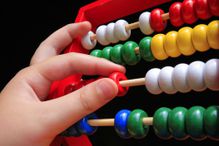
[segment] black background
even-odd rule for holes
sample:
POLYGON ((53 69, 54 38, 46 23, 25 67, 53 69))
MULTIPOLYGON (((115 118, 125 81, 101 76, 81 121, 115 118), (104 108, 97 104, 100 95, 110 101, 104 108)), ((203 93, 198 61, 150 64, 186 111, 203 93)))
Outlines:
MULTIPOLYGON (((25 2, 21 1, 17 2, 8 2, 1 5, 4 7, 2 14, 3 14, 1 21, 3 25, 1 29, 2 35, 0 59, 1 59, 0 80, 0 88, 2 89, 11 78, 21 69, 29 65, 29 62, 34 52, 40 43, 53 32, 59 28, 69 23, 73 22, 77 14, 79 8, 86 4, 92 2, 92 0, 64 0, 60 1, 50 0, 45 1, 33 1, 25 2)), ((173 95, 162 94, 158 96, 150 94, 146 91, 144 86, 136 87, 131 88, 126 96, 115 99, 105 106, 97 111, 98 116, 101 118, 113 118, 117 111, 125 108, 132 110, 138 108, 145 110, 151 117, 157 108, 165 106, 172 108, 178 106, 183 106, 188 108, 195 105, 200 105, 206 107, 213 105, 218 104, 218 92, 213 92, 209 90, 202 92, 192 92, 185 94, 178 93, 173 95)), ((218 145, 218 142, 212 141, 208 139, 203 141, 195 141, 190 139, 183 141, 178 141, 173 139, 169 140, 162 140, 155 136, 152 127, 147 137, 141 140, 130 139, 126 140, 122 139, 117 135, 112 127, 100 127, 96 133, 92 136, 89 137, 94 146, 107 146, 118 145, 122 146, 145 145, 183 145, 187 144, 208 145, 206 144, 214 145, 218 145)), ((142 60, 137 66, 126 66, 127 70, 127 77, 129 78, 144 77, 146 72, 150 69, 155 67, 174 66, 180 63, 189 63, 196 60, 200 60, 205 62, 209 59, 218 57, 219 53, 215 50, 210 50, 202 54, 198 52, 191 56, 181 56, 177 58, 169 58, 164 61, 156 61, 149 63, 142 60)), ((139 30, 134 30, 130 39, 139 42, 144 36, 139 30)), ((137 20, 140 13, 135 14, 124 18, 130 22, 133 22, 137 20)), ((171 3, 167 3, 156 7, 163 8, 167 12, 171 3)), ((178 30, 179 28, 171 27, 169 22, 167 28, 164 33, 170 30, 178 30)), ((205 21, 199 21, 195 24, 203 23, 208 24, 209 20, 205 21)), ((102 46, 96 46, 99 48, 102 46)), ((196 24, 190 26, 192 27, 196 24)))

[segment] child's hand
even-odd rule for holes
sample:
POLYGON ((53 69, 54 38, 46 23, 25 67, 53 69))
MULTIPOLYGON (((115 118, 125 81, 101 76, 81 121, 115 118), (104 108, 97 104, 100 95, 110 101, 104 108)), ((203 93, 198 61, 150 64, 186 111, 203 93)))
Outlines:
POLYGON ((83 35, 89 31, 91 26, 88 22, 77 24, 71 24, 64 27, 54 33, 41 44, 34 55, 31 61, 31 66, 24 69, 17 73, 15 77, 9 82, 0 94, 0 115, 1 119, 0 126, 0 146, 48 146, 55 137, 55 136, 63 131, 68 127, 86 115, 94 111, 112 99, 117 93, 117 88, 115 83, 109 79, 101 79, 86 86, 74 92, 57 99, 48 101, 44 101, 48 95, 51 83, 56 80, 62 79, 74 73, 80 73, 88 75, 93 75, 97 74, 105 76, 109 75, 111 72, 116 71, 125 72, 124 67, 111 63, 106 60, 97 58, 82 54, 70 53, 62 55, 58 55, 65 47, 71 43, 74 38, 79 35, 83 35))

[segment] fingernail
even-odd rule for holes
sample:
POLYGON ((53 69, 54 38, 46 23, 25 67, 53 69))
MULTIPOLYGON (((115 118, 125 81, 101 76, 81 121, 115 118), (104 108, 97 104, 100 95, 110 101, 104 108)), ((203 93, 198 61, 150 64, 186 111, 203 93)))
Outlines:
POLYGON ((117 92, 116 86, 114 85, 113 81, 112 81, 109 79, 101 79, 97 84, 96 89, 97 87, 97 94, 98 94, 107 100, 109 100, 116 96, 117 92))

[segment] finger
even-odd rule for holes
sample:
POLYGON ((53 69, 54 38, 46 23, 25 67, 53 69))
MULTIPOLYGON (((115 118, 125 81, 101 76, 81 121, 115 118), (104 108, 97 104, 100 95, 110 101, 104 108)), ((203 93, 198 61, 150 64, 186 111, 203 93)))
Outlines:
POLYGON ((76 23, 67 25, 58 30, 51 35, 44 41, 42 42, 36 51, 31 60, 31 65, 42 61, 52 56, 58 55, 62 51, 72 42, 75 37, 85 35, 91 28, 91 24, 88 22, 84 22, 80 23, 76 23))
POLYGON ((125 72, 125 68, 119 65, 113 63, 104 59, 102 59, 83 54, 79 53, 68 53, 66 54, 65 54, 53 57, 41 63, 39 63, 29 67, 30 68, 25 71, 21 72, 19 75, 20 80, 27 82, 27 83, 34 91, 40 99, 45 99, 43 98, 47 97, 49 91, 50 85, 53 81, 60 80, 70 75, 77 73, 81 73, 87 75, 98 75, 107 76, 114 71, 125 72))
POLYGON ((62 131, 88 114, 91 113, 99 108, 111 100, 115 97, 118 91, 116 84, 110 79, 101 79, 84 87, 72 93, 56 99, 44 102, 43 110, 45 110, 47 115, 47 120, 45 124, 49 124, 53 126, 50 127, 56 127, 55 132, 58 133, 62 131))

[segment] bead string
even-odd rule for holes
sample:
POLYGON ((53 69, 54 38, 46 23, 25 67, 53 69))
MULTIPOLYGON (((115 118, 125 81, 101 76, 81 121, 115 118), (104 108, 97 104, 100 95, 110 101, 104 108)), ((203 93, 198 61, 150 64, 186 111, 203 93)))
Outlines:
MULTIPOLYGON (((131 30, 133 30, 139 28, 139 21, 137 21, 126 25, 125 27, 126 31, 131 30)), ((166 13, 161 15, 163 21, 165 21, 169 19, 170 17, 169 18, 169 13, 166 13)), ((94 34, 90 36, 90 39, 93 41, 97 39, 96 36, 96 34, 94 34)))
MULTIPOLYGON (((89 125, 94 126, 114 126, 115 123, 113 122, 115 121, 114 118, 110 118, 106 119, 96 119, 88 120, 89 125)), ((142 120, 144 125, 153 125, 153 117, 146 117, 148 118, 143 118, 142 120)))

